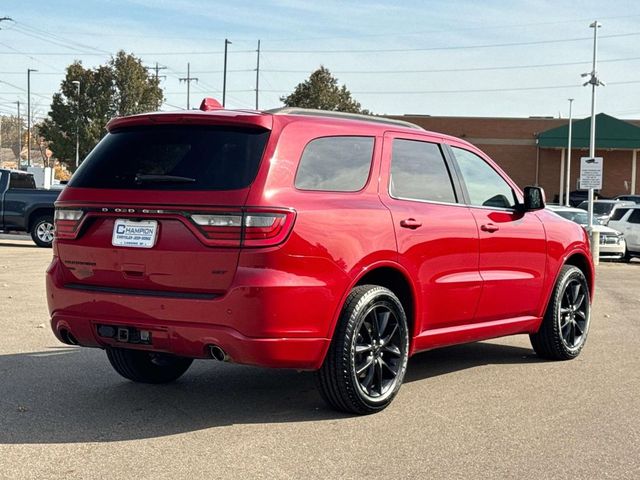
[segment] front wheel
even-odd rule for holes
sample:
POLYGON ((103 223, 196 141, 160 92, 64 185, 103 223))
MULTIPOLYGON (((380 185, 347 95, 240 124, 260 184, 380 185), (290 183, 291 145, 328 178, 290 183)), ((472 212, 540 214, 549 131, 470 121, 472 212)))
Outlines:
POLYGON ((35 219, 30 232, 32 239, 37 246, 45 248, 51 248, 54 236, 54 226, 53 217, 49 215, 44 215, 35 219))
POLYGON ((573 265, 564 265, 561 270, 541 326, 537 333, 530 335, 531 343, 537 355, 543 358, 555 360, 569 360, 578 356, 585 344, 590 324, 590 296, 587 281, 582 271, 573 265))
POLYGON ((135 382, 156 384, 163 383, 168 383, 174 381, 187 371, 193 361, 193 359, 166 354, 139 350, 115 348, 107 348, 106 352, 110 363, 117 373, 126 378, 135 382))
POLYGON ((383 287, 372 285, 363 285, 353 289, 345 302, 334 337, 322 367, 316 374, 317 385, 325 401, 332 407, 338 410, 358 414, 370 414, 381 410, 390 404, 400 388, 406 371, 409 345, 407 319, 401 303, 391 291, 383 287))

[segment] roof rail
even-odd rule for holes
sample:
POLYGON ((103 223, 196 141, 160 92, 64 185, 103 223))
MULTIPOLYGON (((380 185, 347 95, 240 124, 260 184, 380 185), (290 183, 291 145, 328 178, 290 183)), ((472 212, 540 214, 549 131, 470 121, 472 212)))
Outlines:
POLYGON ((302 108, 294 107, 284 107, 267 110, 264 112, 276 115, 281 115, 285 114, 335 118, 372 122, 405 127, 420 130, 424 130, 423 128, 413 123, 405 121, 376 116, 352 113, 302 108))

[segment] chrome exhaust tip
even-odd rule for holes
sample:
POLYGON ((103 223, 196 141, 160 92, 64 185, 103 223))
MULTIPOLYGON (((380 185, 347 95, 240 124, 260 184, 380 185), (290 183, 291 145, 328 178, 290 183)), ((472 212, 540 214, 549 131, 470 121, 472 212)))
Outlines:
POLYGON ((222 348, 217 345, 210 345, 209 348, 209 352, 212 358, 215 360, 223 362, 228 361, 229 358, 227 354, 222 348))

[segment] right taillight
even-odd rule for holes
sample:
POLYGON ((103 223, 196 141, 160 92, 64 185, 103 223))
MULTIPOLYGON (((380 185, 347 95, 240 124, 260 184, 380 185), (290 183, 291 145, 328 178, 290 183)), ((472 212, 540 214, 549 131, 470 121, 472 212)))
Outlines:
POLYGON ((207 239, 211 245, 223 246, 265 247, 277 245, 285 239, 291 230, 295 216, 295 212, 291 210, 254 209, 248 211, 233 213, 199 213, 189 215, 192 221, 207 239))
POLYGON ((55 232, 55 237, 62 239, 73 239, 77 237, 79 226, 83 217, 84 213, 81 209, 56 209, 54 214, 55 232))

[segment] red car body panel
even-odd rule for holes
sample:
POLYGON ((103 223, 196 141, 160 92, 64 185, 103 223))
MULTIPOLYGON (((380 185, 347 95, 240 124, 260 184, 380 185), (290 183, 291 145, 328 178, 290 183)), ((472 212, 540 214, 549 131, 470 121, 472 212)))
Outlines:
MULTIPOLYGON (((321 366, 347 295, 360 280, 380 268, 395 270, 408 285, 412 353, 436 347, 537 330, 560 268, 567 262, 577 262, 585 271, 593 290, 593 268, 584 229, 547 212, 507 212, 469 206, 398 200, 389 195, 390 138, 400 137, 460 146, 476 153, 495 166, 481 151, 461 140, 434 133, 364 121, 309 116, 216 110, 211 112, 146 114, 111 121, 108 129, 161 124, 202 124, 258 127, 271 131, 257 175, 249 187, 231 191, 183 191, 119 190, 65 187, 55 207, 85 209, 77 239, 56 238, 53 259, 47 271, 47 296, 53 331, 61 341, 69 341, 69 333, 79 345, 104 348, 119 342, 97 335, 98 324, 133 327, 152 331, 153 344, 126 346, 197 358, 209 358, 208 345, 220 345, 236 363, 315 370, 321 366), (303 150, 310 141, 322 136, 375 136, 374 152, 367 184, 358 192, 299 191, 293 182, 303 150), (220 212, 275 208, 290 209, 290 223, 278 245, 258 248, 212 246, 183 212, 220 212), (116 218, 151 218, 160 222, 157 243, 149 250, 114 247, 110 240, 116 218), (400 221, 411 219, 428 227, 414 230, 400 227, 400 221), (499 226, 498 232, 485 232, 481 227, 489 223, 499 226)), ((522 192, 502 173, 520 197, 522 192)))

